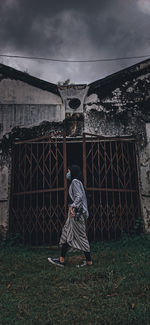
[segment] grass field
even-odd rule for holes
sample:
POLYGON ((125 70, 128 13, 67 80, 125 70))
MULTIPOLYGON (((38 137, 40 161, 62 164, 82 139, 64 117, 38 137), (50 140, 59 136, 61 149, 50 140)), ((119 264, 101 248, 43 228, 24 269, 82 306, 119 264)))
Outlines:
POLYGON ((86 324, 90 325, 113 324, 150 324, 150 235, 143 235, 135 237, 129 239, 125 238, 117 242, 101 243, 92 244, 93 266, 82 269, 78 269, 74 266, 82 260, 83 256, 78 252, 67 256, 65 269, 62 269, 54 266, 47 262, 47 257, 52 256, 59 256, 59 250, 57 248, 31 248, 18 246, 12 247, 8 244, 0 246, 0 325, 21 325, 25 324, 44 325, 55 325, 59 324, 63 325, 86 324))

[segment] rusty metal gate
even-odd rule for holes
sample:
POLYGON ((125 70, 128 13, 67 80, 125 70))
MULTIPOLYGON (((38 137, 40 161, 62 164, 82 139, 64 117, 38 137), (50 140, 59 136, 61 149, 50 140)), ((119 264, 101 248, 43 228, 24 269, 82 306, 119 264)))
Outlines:
POLYGON ((66 215, 66 202, 67 198, 66 183, 66 139, 65 134, 58 134, 53 137, 41 137, 43 138, 14 144, 13 152, 12 175, 12 185, 10 209, 10 223, 9 228, 11 233, 19 233, 21 236, 24 243, 28 243, 34 245, 38 245, 48 243, 54 243, 58 242, 60 234, 66 215))
MULTIPOLYGON (((60 133, 56 135, 15 143, 13 150, 12 175, 12 184, 10 206, 10 221, 9 228, 11 233, 19 233, 24 243, 28 243, 33 245, 50 244, 55 244, 59 242, 61 230, 67 215, 67 187, 66 176, 67 161, 66 138, 65 133, 60 133)), ((87 224, 87 230, 90 241, 117 239, 124 232, 129 234, 140 214, 140 207, 138 189, 135 146, 135 142, 130 139, 103 139, 98 136, 90 134, 83 134, 83 143, 80 143, 83 149, 83 157, 80 157, 83 167, 84 185, 87 193, 89 212, 90 215, 87 224)))
POLYGON ((89 238, 93 241, 98 240, 107 240, 119 238, 122 233, 125 232, 129 234, 135 225, 136 219, 140 217, 140 203, 138 189, 135 146, 135 142, 129 139, 115 139, 101 138, 97 136, 89 134, 84 134, 83 139, 83 162, 84 184, 87 193, 90 216, 87 225, 89 238))

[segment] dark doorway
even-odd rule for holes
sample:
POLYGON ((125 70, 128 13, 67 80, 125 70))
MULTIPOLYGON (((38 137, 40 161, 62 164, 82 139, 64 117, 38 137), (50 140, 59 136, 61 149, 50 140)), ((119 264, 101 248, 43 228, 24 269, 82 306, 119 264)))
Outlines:
POLYGON ((79 165, 81 169, 82 172, 83 168, 83 147, 82 142, 68 142, 67 145, 67 167, 71 166, 72 165, 79 165))

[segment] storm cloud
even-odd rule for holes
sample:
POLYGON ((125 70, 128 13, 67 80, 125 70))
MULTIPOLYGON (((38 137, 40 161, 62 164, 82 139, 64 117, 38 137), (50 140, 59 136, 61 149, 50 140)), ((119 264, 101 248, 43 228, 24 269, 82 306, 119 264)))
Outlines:
MULTIPOLYGON (((150 53, 150 1, 148 0, 77 0, 65 0, 61 1, 43 0, 0 0, 0 53, 18 54, 22 55, 44 57, 59 59, 80 60, 146 55, 150 53)), ((138 59, 122 61, 87 63, 66 63, 35 61, 31 61, 23 59, 1 58, 2 63, 7 64, 36 76, 54 83, 68 79, 76 83, 88 83, 106 76, 121 69, 136 63, 142 60, 138 59)))

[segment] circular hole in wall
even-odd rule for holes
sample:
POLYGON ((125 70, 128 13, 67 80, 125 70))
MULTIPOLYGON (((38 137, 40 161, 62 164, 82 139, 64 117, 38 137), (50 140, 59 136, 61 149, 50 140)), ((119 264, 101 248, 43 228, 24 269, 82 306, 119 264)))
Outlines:
POLYGON ((70 99, 68 104, 71 109, 76 109, 81 105, 81 101, 77 98, 72 98, 71 101, 70 99))

